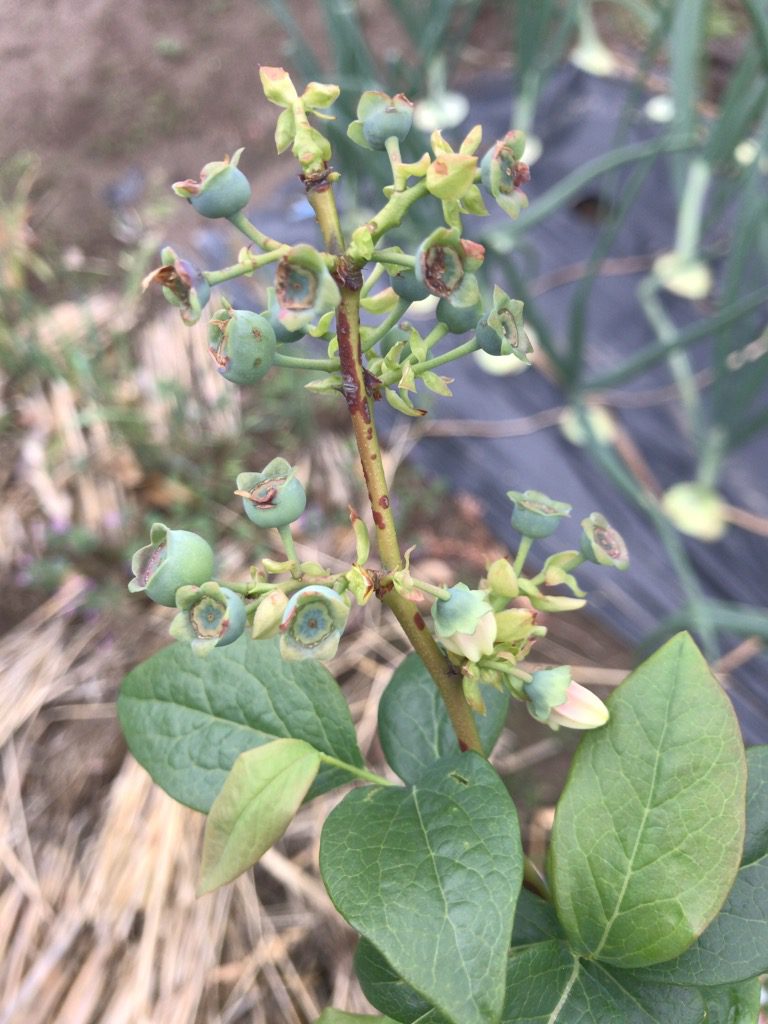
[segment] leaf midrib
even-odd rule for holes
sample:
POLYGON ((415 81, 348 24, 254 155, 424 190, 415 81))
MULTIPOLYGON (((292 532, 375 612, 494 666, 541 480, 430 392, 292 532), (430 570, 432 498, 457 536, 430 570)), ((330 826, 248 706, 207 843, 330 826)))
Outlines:
MULTIPOLYGON (((612 913, 606 923, 604 931, 598 945, 592 952, 592 956, 597 958, 607 942, 610 932, 620 913, 624 899, 634 872, 634 863, 639 851, 647 820, 654 805, 653 798, 656 789, 658 773, 661 760, 661 753, 664 748, 664 741, 669 724, 669 711, 674 691, 674 684, 668 687, 667 713, 665 716, 662 730, 655 747, 655 755, 652 778, 647 800, 637 832, 634 845, 627 866, 623 883, 612 913)), ((680 656, 673 679, 677 679, 679 667, 680 656)))

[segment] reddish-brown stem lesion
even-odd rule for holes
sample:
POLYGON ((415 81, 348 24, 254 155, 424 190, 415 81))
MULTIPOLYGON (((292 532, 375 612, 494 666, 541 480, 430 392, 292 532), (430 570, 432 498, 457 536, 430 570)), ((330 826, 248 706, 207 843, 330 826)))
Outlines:
MULTIPOLYGON (((343 393, 350 416, 373 518, 378 551, 385 574, 402 568, 402 560, 375 421, 372 397, 362 360, 359 313, 362 278, 359 266, 352 265, 342 254, 338 259, 335 276, 341 292, 341 302, 337 308, 336 323, 343 393)), ((461 677, 437 645, 415 604, 395 591, 391 584, 381 588, 379 596, 393 613, 436 684, 445 704, 461 749, 483 752, 474 718, 463 696, 461 677)), ((331 188, 307 190, 329 252, 335 250, 341 237, 337 210, 331 188)))

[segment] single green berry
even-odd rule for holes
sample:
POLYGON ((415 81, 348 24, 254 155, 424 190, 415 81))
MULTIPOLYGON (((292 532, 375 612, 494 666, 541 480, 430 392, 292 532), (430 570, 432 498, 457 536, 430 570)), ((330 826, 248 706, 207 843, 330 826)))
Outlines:
POLYGON ((595 512, 581 522, 582 534, 580 549, 584 559, 603 565, 611 565, 618 569, 623 570, 627 569, 629 564, 629 557, 626 545, 620 533, 614 529, 600 513, 595 512))
POLYGON ((256 525, 265 528, 286 526, 299 518, 306 507, 306 494, 302 485, 295 475, 295 470, 284 458, 274 458, 261 472, 248 472, 239 474, 236 481, 237 489, 234 493, 242 498, 245 513, 256 525))
POLYGON ((154 523, 150 532, 150 544, 139 549, 132 558, 132 570, 135 577, 127 584, 130 592, 145 592, 149 598, 159 604, 171 607, 176 605, 176 591, 184 585, 198 585, 211 578, 214 564, 214 552, 206 540, 191 531, 170 529, 161 523, 154 523))
POLYGON ((402 349, 402 355, 404 356, 410 353, 410 348, 407 343, 411 340, 411 332, 397 325, 392 328, 383 336, 379 342, 379 350, 382 356, 386 356, 395 345, 402 342, 406 343, 406 347, 402 349))
POLYGON ((254 312, 226 307, 217 311, 209 325, 209 351, 215 362, 219 373, 226 379, 236 384, 247 385, 255 383, 265 375, 274 363, 276 344, 275 334, 268 319, 254 312))
POLYGON ((392 137, 402 141, 410 130, 413 119, 413 105, 404 94, 398 94, 392 97, 381 91, 369 90, 362 94, 357 107, 357 119, 348 126, 348 134, 356 142, 364 147, 376 150, 385 150, 386 139, 392 137))
POLYGON ((170 633, 176 639, 189 642, 195 654, 205 656, 214 648, 230 645, 242 635, 246 622, 246 610, 244 602, 238 594, 214 581, 208 581, 199 586, 183 586, 176 592, 176 605, 180 610, 170 626, 170 633))
POLYGON ((493 307, 487 316, 480 318, 476 328, 476 337, 479 347, 488 354, 495 356, 513 355, 525 363, 529 363, 528 355, 533 349, 524 329, 523 312, 523 301, 511 299, 499 286, 494 286, 493 299, 493 307))
POLYGON ((513 528, 526 537, 537 539, 548 537, 557 529, 561 519, 569 515, 572 508, 569 504, 553 500, 539 491, 528 490, 524 492, 508 491, 507 495, 514 505, 511 521, 513 528))
POLYGON ((306 336, 306 332, 302 329, 292 331, 288 330, 280 319, 280 308, 276 296, 274 288, 267 288, 267 308, 261 315, 268 321, 274 332, 277 344, 291 344, 302 339, 306 336))
POLYGON ((327 312, 338 306, 341 300, 339 289, 320 254, 311 245, 301 244, 292 248, 280 261, 277 268, 275 283, 276 298, 280 310, 279 318, 284 327, 290 331, 302 329, 317 321, 327 312))
POLYGON ((180 309, 182 319, 184 323, 191 326, 199 320, 203 308, 210 298, 210 287, 202 272, 192 262, 179 258, 171 247, 165 247, 161 252, 162 265, 148 274, 141 283, 144 290, 154 284, 158 284, 162 287, 163 295, 170 304, 180 309))
POLYGON ((460 286, 451 296, 439 300, 435 313, 437 320, 443 324, 454 334, 462 334, 475 328, 482 313, 482 302, 476 278, 473 274, 465 274, 460 286))
POLYGON ((306 587, 298 591, 290 598, 283 614, 280 630, 280 654, 286 660, 303 660, 307 659, 330 660, 335 654, 349 614, 349 606, 337 592, 327 586, 317 585, 306 587))
POLYGON ((243 209, 251 199, 251 185, 237 165, 243 151, 241 147, 231 158, 227 157, 222 161, 210 162, 203 167, 200 173, 200 180, 189 179, 173 184, 173 191, 182 198, 187 198, 198 213, 207 218, 232 217, 243 209))
POLYGON ((521 159, 525 148, 525 133, 515 130, 508 133, 485 154, 480 165, 482 185, 492 194, 498 205, 514 220, 528 204, 527 198, 520 188, 530 180, 530 171, 527 164, 523 163, 521 159))
POLYGON ((429 288, 410 271, 404 271, 390 276, 390 283, 395 293, 401 298, 411 303, 423 300, 430 294, 429 288))
POLYGON ((484 258, 485 250, 481 244, 460 238, 458 229, 441 227, 434 230, 421 244, 416 254, 415 273, 418 280, 433 294, 441 298, 450 297, 459 287, 466 272, 475 270, 480 266, 484 258))

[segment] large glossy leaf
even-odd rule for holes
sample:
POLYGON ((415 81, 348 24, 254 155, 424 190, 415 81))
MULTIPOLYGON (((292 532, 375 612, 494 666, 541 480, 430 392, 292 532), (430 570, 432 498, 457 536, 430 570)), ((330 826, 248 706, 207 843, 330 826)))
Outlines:
POLYGON ((768 830, 766 826, 766 805, 768 801, 768 745, 748 750, 747 834, 742 863, 734 884, 720 912, 695 943, 676 959, 644 969, 643 976, 677 984, 724 985, 749 979, 768 970, 768 830))
POLYGON ((551 872, 557 913, 575 952, 625 967, 650 965, 679 955, 700 935, 719 910, 735 878, 743 845, 746 766, 739 730, 731 705, 689 635, 680 633, 634 671, 609 699, 611 718, 607 725, 582 739, 556 813, 551 850, 551 872))
POLYGON ((321 838, 320 864, 325 884, 336 907, 349 923, 380 950, 397 975, 454 1024, 492 1024, 499 1019, 503 1003, 506 959, 522 872, 522 856, 516 811, 504 785, 490 765, 480 756, 470 752, 443 758, 422 774, 411 788, 391 787, 357 789, 348 794, 326 821, 321 838))
MULTIPOLYGON (((359 766, 363 763, 346 703, 330 673, 316 661, 286 662, 280 657, 277 640, 255 641, 243 637, 234 644, 212 652, 208 658, 197 657, 186 644, 171 644, 137 667, 123 680, 117 711, 130 750, 157 783, 179 802, 207 813, 239 753, 278 738, 296 738, 347 763, 359 766)), ((308 796, 314 796, 349 780, 349 776, 335 768, 323 767, 308 796)))
POLYGON ((280 739, 246 751, 239 755, 212 805, 206 822, 198 894, 207 893, 231 881, 254 864, 283 833, 297 811, 316 776, 320 765, 320 755, 302 740, 280 739))
MULTIPOLYGON (((410 653, 398 666, 382 696, 379 706, 378 720, 380 741, 388 762, 395 772, 407 783, 413 782, 424 770, 441 757, 454 753, 457 749, 457 740, 443 701, 436 686, 418 655, 410 653)), ((490 687, 484 687, 483 695, 486 703, 486 715, 475 715, 484 751, 490 753, 504 726, 510 697, 490 687)))
POLYGON ((593 961, 579 960, 564 943, 550 940, 538 944, 513 949, 510 954, 507 979, 507 989, 502 1024, 701 1024, 705 1019, 705 1003, 697 990, 651 983, 639 983, 627 972, 593 961))

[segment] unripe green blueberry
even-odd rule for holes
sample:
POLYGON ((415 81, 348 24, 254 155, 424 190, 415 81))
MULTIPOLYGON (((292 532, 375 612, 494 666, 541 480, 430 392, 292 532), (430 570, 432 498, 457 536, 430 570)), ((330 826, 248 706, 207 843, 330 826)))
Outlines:
POLYGON ((161 523, 154 523, 150 532, 150 544, 136 551, 132 560, 133 579, 127 584, 130 592, 145 592, 149 598, 159 604, 171 607, 176 606, 176 591, 184 585, 198 585, 211 578, 214 564, 214 553, 208 542, 194 532, 183 530, 171 530, 161 523))
POLYGON ((306 507, 306 494, 302 485, 295 475, 295 470, 284 458, 274 458, 260 473, 242 473, 238 475, 236 495, 242 497, 244 510, 249 519, 258 526, 265 528, 286 526, 299 518, 306 507))
POLYGON ((532 346, 525 331, 523 316, 523 301, 511 299, 500 286, 494 286, 493 307, 490 312, 478 321, 476 329, 476 338, 479 348, 493 356, 513 355, 524 363, 529 363, 528 354, 532 352, 532 346))
POLYGON ((171 624, 170 633, 174 638, 190 643, 193 651, 199 655, 206 655, 215 647, 222 647, 231 644, 242 635, 246 622, 246 610, 244 602, 238 594, 214 581, 208 581, 199 586, 183 586, 176 593, 176 604, 180 611, 171 624))
POLYGON ((253 384, 262 378, 273 365, 276 346, 275 332, 266 318, 252 311, 223 308, 218 310, 209 325, 209 350, 221 375, 231 382, 243 385, 253 384))
POLYGON ((595 511, 581 522, 582 532, 580 552, 586 560, 603 565, 611 565, 621 570, 627 569, 629 564, 629 557, 626 545, 620 533, 612 527, 605 517, 595 511))
POLYGON ((516 130, 509 132, 486 153, 480 164, 482 183, 505 212, 514 219, 528 204, 527 198, 520 188, 530 180, 530 169, 521 159, 525 146, 525 133, 516 130))
POLYGON ((270 324, 274 332, 277 344, 291 344, 302 339, 306 336, 306 332, 302 329, 294 330, 289 330, 280 319, 280 308, 276 296, 274 288, 267 288, 268 308, 261 314, 270 324))
POLYGON ((436 306, 436 318, 453 333, 462 334, 475 328, 482 313, 482 303, 476 278, 470 274, 465 274, 460 287, 449 297, 441 298, 436 306))
POLYGON ((538 539, 548 537, 557 529, 561 519, 569 515, 572 508, 569 504, 553 500, 542 493, 534 490, 528 490, 524 492, 508 491, 507 495, 513 503, 514 509, 511 519, 511 526, 527 538, 538 539))
POLYGON ((409 302, 415 302, 420 301, 428 297, 430 292, 426 285, 416 277, 415 273, 408 271, 404 271, 390 276, 390 281, 393 291, 401 298, 409 302))
POLYGON ((275 280, 275 293, 280 312, 279 317, 284 326, 290 331, 300 330, 319 320, 325 313, 335 308, 342 301, 339 289, 320 253, 308 244, 299 244, 291 249, 278 263, 275 280))
POLYGON ((207 218, 231 217, 243 209, 251 199, 251 185, 237 165, 243 149, 239 149, 232 157, 206 164, 200 173, 200 180, 189 179, 174 184, 173 189, 176 194, 188 200, 198 213, 207 218))
POLYGON ((280 628, 280 654, 286 660, 330 660, 335 654, 349 614, 349 605, 337 592, 327 586, 316 585, 302 588, 291 597, 284 611, 280 628))
POLYGON ((146 275, 141 285, 145 289, 154 284, 159 284, 167 301, 174 306, 179 308, 183 322, 190 326, 199 320, 202 310, 210 296, 210 286, 201 271, 193 264, 185 259, 179 258, 171 247, 165 247, 161 252, 162 265, 146 275))
MULTIPOLYGON (((372 90, 363 93, 358 104, 357 111, 358 121, 353 123, 359 126, 365 144, 372 149, 384 150, 387 138, 394 137, 402 141, 410 130, 413 119, 413 105, 403 93, 391 97, 384 92, 372 90)), ((353 139, 359 134, 353 130, 353 139)))
MULTIPOLYGON (((386 356, 395 344, 402 342, 410 342, 411 332, 402 328, 401 326, 396 325, 387 332, 379 342, 379 350, 382 356, 386 356)), ((410 352, 410 347, 406 345, 402 352, 403 357, 410 352)))

